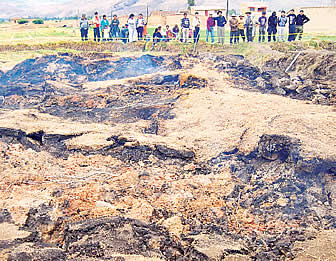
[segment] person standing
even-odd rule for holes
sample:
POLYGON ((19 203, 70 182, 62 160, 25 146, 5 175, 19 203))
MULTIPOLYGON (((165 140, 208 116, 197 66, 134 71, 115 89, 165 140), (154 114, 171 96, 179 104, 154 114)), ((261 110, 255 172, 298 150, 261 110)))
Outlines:
POLYGON ((218 15, 215 19, 215 20, 217 24, 217 31, 218 43, 223 44, 224 44, 225 36, 225 26, 227 22, 225 18, 222 14, 222 11, 218 11, 217 14, 218 15))
POLYGON ((136 20, 134 14, 130 14, 128 21, 129 38, 129 42, 136 42, 137 40, 136 22, 136 20))
POLYGON ((104 42, 105 41, 108 40, 109 34, 109 29, 108 31, 109 26, 109 22, 105 14, 104 16, 103 14, 103 18, 100 23, 101 27, 102 38, 104 42))
POLYGON ((269 17, 268 22, 268 42, 271 42, 273 36, 273 40, 275 43, 276 39, 277 29, 278 22, 278 18, 276 14, 276 12, 273 12, 271 16, 269 17))
POLYGON ((265 42, 266 27, 267 21, 266 12, 264 11, 263 10, 262 15, 258 20, 259 24, 259 44, 262 40, 262 42, 265 42))
POLYGON ((297 16, 296 23, 296 37, 298 37, 298 40, 302 40, 303 28, 304 24, 310 21, 310 19, 305 15, 303 10, 300 10, 300 12, 297 16))
POLYGON ((137 32, 138 40, 143 40, 144 27, 146 24, 145 20, 142 14, 139 14, 139 16, 136 21, 136 28, 137 32))
POLYGON ((83 13, 82 18, 80 21, 80 25, 81 39, 83 41, 87 41, 88 39, 89 22, 87 21, 85 13, 84 15, 83 13))
POLYGON ((129 36, 128 24, 125 24, 125 26, 122 26, 121 33, 121 39, 124 44, 126 44, 128 42, 129 36))
POLYGON ((252 16, 251 14, 252 22, 252 27, 253 25, 252 30, 252 41, 253 43, 256 35, 257 29, 258 24, 259 26, 258 18, 257 20, 254 14, 252 16))
POLYGON ((290 42, 295 40, 296 36, 296 17, 294 9, 291 9, 289 15, 287 16, 288 18, 289 30, 288 41, 290 42))
POLYGON ((120 30, 119 25, 120 23, 118 18, 117 15, 113 15, 113 18, 110 25, 110 36, 111 40, 114 39, 118 39, 116 38, 120 37, 120 30))
POLYGON ((213 44, 215 40, 214 37, 214 33, 215 21, 212 14, 209 14, 209 16, 207 20, 207 28, 206 39, 207 43, 209 39, 209 33, 211 36, 211 41, 213 44))
POLYGON ((284 43, 285 41, 285 31, 286 27, 285 29, 287 23, 287 19, 285 11, 283 11, 282 10, 281 15, 278 19, 278 41, 280 41, 280 38, 284 43))
POLYGON ((100 19, 98 15, 98 12, 95 12, 93 19, 92 17, 92 21, 94 32, 94 41, 96 41, 100 42, 100 19))
POLYGON ((245 24, 247 40, 248 42, 252 42, 253 41, 252 37, 254 36, 252 36, 253 30, 253 20, 251 16, 251 12, 246 12, 247 17, 246 20, 245 24))
POLYGON ((193 34, 194 38, 194 43, 198 43, 200 36, 200 28, 201 22, 199 17, 199 13, 197 12, 196 11, 195 16, 193 19, 193 26, 194 30, 193 34))
POLYGON ((187 13, 184 13, 184 16, 181 21, 181 26, 183 41, 184 43, 188 43, 187 42, 189 38, 190 21, 188 17, 187 18, 187 13))
POLYGON ((231 46, 233 43, 235 44, 239 43, 239 37, 238 30, 239 22, 236 17, 236 15, 232 15, 232 17, 229 21, 230 29, 230 42, 231 46))
MULTIPOLYGON (((242 37, 244 43, 245 41, 245 24, 244 15, 240 15, 239 18, 238 33, 239 36, 242 37)), ((239 39, 238 37, 238 41, 239 43, 239 39)))

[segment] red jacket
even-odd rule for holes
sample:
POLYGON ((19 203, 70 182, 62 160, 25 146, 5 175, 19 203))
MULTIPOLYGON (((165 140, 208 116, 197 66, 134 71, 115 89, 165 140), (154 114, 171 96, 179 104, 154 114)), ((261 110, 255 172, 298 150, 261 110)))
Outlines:
POLYGON ((214 27, 215 26, 215 22, 214 18, 210 17, 207 19, 207 27, 210 32, 210 27, 214 27))

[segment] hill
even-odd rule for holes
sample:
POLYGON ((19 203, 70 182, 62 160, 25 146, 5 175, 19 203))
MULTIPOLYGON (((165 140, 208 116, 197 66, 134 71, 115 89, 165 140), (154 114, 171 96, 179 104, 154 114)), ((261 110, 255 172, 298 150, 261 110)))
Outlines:
MULTIPOLYGON (((8 18, 18 16, 58 17, 63 17, 76 15, 82 13, 86 13, 90 15, 97 10, 101 13, 106 13, 110 14, 111 10, 119 14, 127 14, 133 12, 144 12, 148 3, 151 11, 158 10, 178 10, 187 8, 187 1, 169 0, 165 1, 163 0, 128 0, 124 1, 118 0, 98 1, 92 0, 76 0, 72 1, 64 0, 43 0, 38 2, 30 0, 27 1, 19 0, 13 1, 2 1, 0 4, 0 18, 8 18)), ((286 9, 303 6, 317 6, 321 4, 321 1, 313 0, 306 1, 300 0, 296 1, 294 5, 292 1, 286 0, 282 1, 268 0, 271 9, 275 10, 286 9)), ((195 2, 198 5, 218 5, 218 2, 213 0, 200 0, 195 2)), ((239 8, 241 0, 235 1, 230 1, 230 8, 239 8)), ((223 5, 225 5, 225 1, 223 1, 223 5)))

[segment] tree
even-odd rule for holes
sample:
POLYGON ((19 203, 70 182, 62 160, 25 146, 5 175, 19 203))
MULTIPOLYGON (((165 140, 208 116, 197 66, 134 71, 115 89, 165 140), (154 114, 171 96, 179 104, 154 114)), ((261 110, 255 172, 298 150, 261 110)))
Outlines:
POLYGON ((188 8, 193 7, 191 6, 195 6, 195 0, 188 0, 188 8))
POLYGON ((24 24, 28 23, 28 20, 24 19, 21 19, 16 22, 19 24, 24 24))
POLYGON ((44 23, 43 19, 36 19, 32 21, 32 23, 37 24, 44 24, 44 23))

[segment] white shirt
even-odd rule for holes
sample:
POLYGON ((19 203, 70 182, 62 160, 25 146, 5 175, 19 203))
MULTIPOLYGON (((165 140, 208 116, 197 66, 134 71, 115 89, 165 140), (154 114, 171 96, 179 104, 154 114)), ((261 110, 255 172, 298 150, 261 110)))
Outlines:
POLYGON ((136 27, 136 19, 132 18, 134 19, 129 18, 131 19, 128 19, 128 24, 129 28, 135 29, 136 27))
POLYGON ((193 27, 195 28, 196 27, 200 27, 201 23, 200 18, 197 18, 196 15, 193 19, 193 27))

